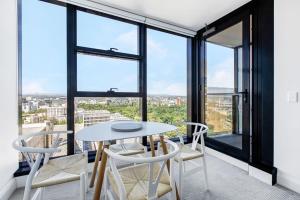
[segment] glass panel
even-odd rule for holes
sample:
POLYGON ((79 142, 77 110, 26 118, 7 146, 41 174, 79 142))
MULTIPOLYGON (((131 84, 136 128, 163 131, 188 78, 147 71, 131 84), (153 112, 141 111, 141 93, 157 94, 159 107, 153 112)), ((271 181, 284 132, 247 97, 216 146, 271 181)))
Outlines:
MULTIPOLYGON (((148 95, 147 99, 148 113, 148 121, 154 121, 173 124, 179 127, 179 132, 182 134, 186 134, 186 127, 183 122, 187 120, 187 38, 182 37, 150 29, 148 29, 147 32, 147 62, 147 87, 148 95)), ((176 135, 175 133, 169 133, 168 137, 172 137, 176 135)))
MULTIPOLYGON (((66 46, 66 8, 64 7, 36 0, 28 0, 22 2, 22 123, 22 127, 21 134, 23 135, 46 130, 52 130, 56 131, 67 130, 66 123, 66 112, 67 106, 66 95, 67 91, 66 87, 67 83, 66 46)), ((27 141, 29 146, 49 147, 53 141, 52 137, 35 137, 27 141)), ((53 156, 66 155, 67 150, 66 135, 62 135, 60 139, 62 151, 53 156)), ((24 159, 20 154, 20 160, 24 159)))
POLYGON ((242 29, 244 23, 240 22, 208 38, 206 44, 207 63, 206 70, 206 91, 205 118, 206 122, 209 127, 208 137, 214 138, 216 140, 242 149, 242 136, 243 96, 241 92, 243 92, 243 58, 242 54, 243 36, 242 29))
MULTIPOLYGON (((243 56, 243 47, 242 49, 241 47, 237 49, 237 78, 238 76, 237 83, 237 91, 243 91, 243 56)), ((237 108, 236 113, 237 111, 236 119, 237 117, 236 124, 237 124, 236 131, 237 133, 242 134, 243 130, 243 122, 242 118, 243 110, 243 98, 239 98, 236 98, 237 108)))
POLYGON ((77 45, 87 47, 108 50, 111 48, 117 48, 119 52, 129 53, 134 54, 138 54, 138 27, 132 24, 126 23, 111 19, 88 13, 87 12, 77 11, 77 45))
POLYGON ((105 92, 110 90, 110 88, 118 88, 117 91, 120 92, 138 92, 138 62, 131 60, 118 59, 106 57, 93 56, 81 54, 77 54, 77 91, 100 91, 105 92))
MULTIPOLYGON (((75 133, 76 133, 85 127, 93 125, 101 122, 117 120, 134 120, 141 121, 141 113, 140 98, 120 97, 116 98, 98 97, 93 98, 91 97, 76 97, 75 100, 75 133)), ((83 150, 96 150, 96 143, 76 141, 75 150, 76 153, 80 152, 83 150)))
POLYGON ((206 122, 209 127, 209 135, 223 134, 232 132, 232 95, 234 91, 234 50, 230 48, 210 43, 207 43, 207 88, 206 111, 206 122))

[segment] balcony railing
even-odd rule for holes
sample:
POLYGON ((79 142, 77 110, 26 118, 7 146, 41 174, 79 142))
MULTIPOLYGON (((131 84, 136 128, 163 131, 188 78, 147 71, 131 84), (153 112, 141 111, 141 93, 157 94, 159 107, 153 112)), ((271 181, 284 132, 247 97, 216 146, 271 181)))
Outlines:
POLYGON ((234 93, 207 93, 206 97, 205 110, 205 114, 206 122, 209 126, 209 130, 208 135, 213 136, 223 134, 230 134, 239 131, 239 124, 240 108, 239 110, 240 104, 240 94, 234 93))

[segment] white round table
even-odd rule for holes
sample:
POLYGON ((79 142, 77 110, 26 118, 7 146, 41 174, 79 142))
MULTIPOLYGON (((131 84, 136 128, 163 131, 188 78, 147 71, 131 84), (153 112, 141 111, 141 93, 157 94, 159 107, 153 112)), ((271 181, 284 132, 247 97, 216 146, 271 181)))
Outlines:
MULTIPOLYGON (((120 132, 112 130, 111 127, 112 123, 117 123, 109 121, 110 122, 102 122, 85 128, 77 132, 75 136, 76 140, 85 141, 95 142, 99 142, 98 148, 95 160, 99 160, 100 156, 100 153, 102 153, 101 158, 101 164, 98 171, 98 176, 93 199, 96 200, 100 200, 101 192, 104 176, 105 168, 107 160, 107 155, 103 150, 104 142, 107 141, 126 139, 146 136, 150 136, 150 144, 152 153, 152 156, 155 156, 153 140, 151 136, 154 135, 160 135, 160 139, 162 147, 164 153, 167 154, 167 148, 164 139, 163 135, 168 132, 177 130, 176 126, 163 123, 155 122, 141 122, 143 127, 141 130, 130 132, 120 132)), ((95 162, 90 184, 90 188, 94 185, 94 182, 98 166, 98 162, 95 162)), ((168 170, 169 168, 169 162, 168 165, 168 170)))
POLYGON ((100 142, 125 139, 132 138, 147 136, 156 135, 162 135, 168 132, 177 130, 176 126, 163 123, 155 122, 141 122, 143 127, 142 129, 137 131, 131 132, 121 132, 115 131, 111 129, 111 124, 117 122, 102 122, 85 128, 77 132, 75 136, 76 140, 85 141, 96 142, 100 142))

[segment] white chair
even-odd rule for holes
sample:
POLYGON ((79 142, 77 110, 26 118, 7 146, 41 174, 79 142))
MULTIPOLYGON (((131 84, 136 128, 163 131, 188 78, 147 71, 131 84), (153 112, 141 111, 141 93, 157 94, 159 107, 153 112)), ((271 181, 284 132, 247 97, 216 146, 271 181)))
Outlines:
MULTIPOLYGON (((44 188, 49 186, 56 185, 73 181, 80 180, 80 200, 86 200, 87 184, 87 180, 88 176, 87 169, 88 157, 86 152, 79 154, 72 155, 49 160, 52 154, 61 151, 58 147, 59 143, 59 138, 60 134, 66 133, 66 131, 58 131, 56 132, 42 132, 31 134, 21 136, 13 142, 13 147, 22 153, 26 159, 31 169, 26 181, 25 189, 24 193, 23 200, 30 200, 30 195, 31 189, 38 188, 31 199, 31 200, 42 199, 43 197, 44 188), (32 147, 27 146, 26 141, 34 137, 46 136, 47 135, 56 135, 56 136, 52 145, 50 148, 32 147), (43 165, 41 168, 40 166, 43 158, 43 165)), ((72 131, 67 131, 68 135, 72 133, 72 131)))
MULTIPOLYGON (((205 146, 204 135, 208 131, 208 127, 207 126, 200 123, 186 122, 186 125, 194 126, 193 139, 191 145, 185 145, 183 139, 181 135, 178 135, 178 136, 180 140, 180 151, 174 160, 178 163, 178 188, 180 197, 182 200, 183 192, 183 178, 185 178, 196 173, 201 171, 203 168, 206 189, 208 190, 208 180, 206 160, 205 146), (190 170, 186 170, 186 162, 188 162, 194 167, 190 170), (201 158, 203 163, 203 165, 202 165, 194 160, 198 158, 201 158), (201 143, 200 145, 199 143, 199 139, 201 143)), ((160 145, 158 142, 158 147, 160 147, 160 145)), ((160 148, 158 148, 158 151, 160 151, 160 148)))
POLYGON ((110 145, 109 148, 109 149, 115 153, 117 153, 121 155, 128 156, 132 155, 143 154, 147 153, 147 147, 142 145, 139 141, 139 138, 135 138, 134 137, 133 142, 124 142, 124 140, 120 140, 119 143, 110 145))
POLYGON ((176 192, 175 185, 173 179, 173 159, 179 151, 178 145, 171 141, 165 140, 167 144, 171 145, 172 149, 168 154, 155 157, 137 157, 123 156, 119 154, 115 153, 108 149, 103 150, 108 154, 108 167, 106 168, 105 185, 104 189, 106 189, 105 195, 105 199, 136 200, 144 200, 146 199, 153 200, 163 196, 169 192, 169 199, 176 199, 176 192), (120 162, 118 161, 130 163, 135 164, 126 168, 117 169, 116 162, 120 162), (170 174, 167 169, 166 166, 168 160, 171 160, 170 165, 170 174))
MULTIPOLYGON (((124 140, 120 140, 115 144, 109 145, 109 149, 115 153, 126 156, 137 155, 146 155, 147 151, 147 147, 142 145, 140 141, 138 141, 142 138, 133 138, 133 142, 125 142, 124 140)), ((98 146, 94 149, 98 149, 96 154, 94 168, 93 166, 93 171, 91 177, 90 187, 93 187, 96 175, 98 168, 98 163, 96 163, 96 160, 100 161, 99 160, 103 145, 100 145, 100 143, 96 144, 95 142, 95 146, 98 146)), ((131 120, 114 120, 114 122, 119 121, 133 121, 131 120)))
MULTIPOLYGON (((116 142, 118 143, 109 146, 109 149, 115 153, 117 153, 121 155, 128 156, 132 155, 143 154, 147 153, 147 147, 142 145, 140 141, 138 141, 142 138, 132 138, 133 141, 127 142, 123 141, 125 140, 120 140, 116 142)), ((128 122, 132 122, 132 120, 124 119, 118 119, 113 121, 114 122, 124 122, 124 121, 128 122)))

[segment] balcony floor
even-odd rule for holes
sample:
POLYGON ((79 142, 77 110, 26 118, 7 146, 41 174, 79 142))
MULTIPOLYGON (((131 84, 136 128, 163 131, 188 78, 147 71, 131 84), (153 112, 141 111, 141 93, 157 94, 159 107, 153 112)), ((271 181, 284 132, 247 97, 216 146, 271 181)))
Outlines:
MULTIPOLYGON (((277 200, 300 200, 300 194, 295 193, 277 185, 275 186, 270 186, 259 181, 252 177, 248 176, 246 172, 223 161, 212 156, 208 156, 207 158, 210 190, 205 192, 204 188, 203 175, 201 172, 194 175, 185 180, 184 195, 184 199, 189 200, 203 199, 204 200, 277 200)), ((45 190, 45 200, 71 200, 78 199, 79 195, 78 191, 79 185, 78 181, 71 183, 50 187, 45 190)), ((10 200, 22 200, 23 190, 22 188, 15 191, 10 200)), ((92 199, 93 191, 88 191, 88 199, 92 199)), ((166 197, 161 199, 167 199, 166 197)))

